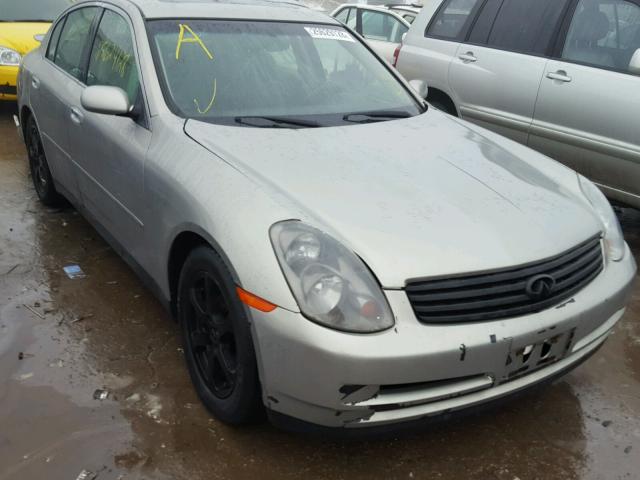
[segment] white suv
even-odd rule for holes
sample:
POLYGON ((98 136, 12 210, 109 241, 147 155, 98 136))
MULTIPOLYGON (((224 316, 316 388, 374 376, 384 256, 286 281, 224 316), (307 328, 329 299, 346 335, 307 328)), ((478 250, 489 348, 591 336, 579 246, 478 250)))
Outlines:
POLYGON ((409 80, 425 80, 429 87, 428 101, 441 109, 479 124, 538 150, 568 165, 595 180, 609 197, 640 208, 640 52, 640 0, 432 0, 426 4, 406 35, 396 60, 397 69, 409 80))

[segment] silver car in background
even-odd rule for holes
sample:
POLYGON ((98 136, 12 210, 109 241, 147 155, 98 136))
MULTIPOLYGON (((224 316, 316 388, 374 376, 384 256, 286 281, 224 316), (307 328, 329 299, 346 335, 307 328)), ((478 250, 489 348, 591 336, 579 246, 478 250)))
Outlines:
POLYGON ((443 110, 483 126, 531 147, 567 165, 596 182, 610 198, 640 208, 640 41, 640 0, 435 0, 428 1, 408 32, 399 53, 397 68, 408 80, 421 79, 429 85, 429 101, 443 110))
POLYGON ((374 51, 392 64, 394 57, 394 53, 400 44, 403 36, 409 29, 411 22, 403 17, 411 14, 415 19, 416 12, 410 13, 406 11, 397 11, 383 5, 377 6, 358 4, 343 4, 334 10, 331 15, 342 23, 363 36, 374 51))
POLYGON ((608 201, 592 183, 571 170, 512 141, 428 107, 397 73, 333 18, 287 2, 112 0, 77 2, 54 23, 41 48, 25 57, 19 77, 19 112, 35 189, 44 204, 53 204, 63 196, 72 202, 140 275, 180 323, 187 366, 202 403, 221 420, 235 424, 251 421, 265 406, 273 422, 293 428, 315 426, 364 431, 443 414, 496 400, 567 372, 598 350, 623 314, 636 266, 608 201))

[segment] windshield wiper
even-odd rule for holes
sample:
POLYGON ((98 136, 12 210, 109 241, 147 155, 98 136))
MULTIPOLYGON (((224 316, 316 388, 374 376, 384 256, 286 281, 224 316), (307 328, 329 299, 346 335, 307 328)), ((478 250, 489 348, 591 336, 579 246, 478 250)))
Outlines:
POLYGON ((409 118, 413 116, 412 114, 406 111, 384 110, 378 110, 380 111, 358 112, 351 113, 343 115, 343 120, 356 123, 370 123, 384 121, 390 119, 409 118))
POLYGON ((282 117, 260 116, 239 116, 234 119, 236 123, 259 128, 288 128, 285 126, 304 128, 311 128, 320 127, 320 124, 316 122, 292 117, 282 117))

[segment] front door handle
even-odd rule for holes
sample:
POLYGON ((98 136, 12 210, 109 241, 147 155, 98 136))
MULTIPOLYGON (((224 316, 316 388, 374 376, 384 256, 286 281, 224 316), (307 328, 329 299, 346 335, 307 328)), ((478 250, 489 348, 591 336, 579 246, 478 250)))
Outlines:
POLYGON ((31 80, 32 87, 35 89, 38 89, 40 85, 40 81, 37 77, 33 76, 31 80))
POLYGON ((477 59, 473 53, 473 52, 470 51, 466 53, 459 55, 459 59, 463 61, 465 63, 473 63, 477 61, 477 59))
POLYGON ((70 110, 70 117, 72 122, 76 124, 81 124, 84 118, 84 116, 81 111, 77 108, 73 106, 70 110))
POLYGON ((566 71, 562 70, 559 70, 555 72, 549 72, 546 76, 547 78, 565 83, 572 82, 572 77, 568 76, 566 71))

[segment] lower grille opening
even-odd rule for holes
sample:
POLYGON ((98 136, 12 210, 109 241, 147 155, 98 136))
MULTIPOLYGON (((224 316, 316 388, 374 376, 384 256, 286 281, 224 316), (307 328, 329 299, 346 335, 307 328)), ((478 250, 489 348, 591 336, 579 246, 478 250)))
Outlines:
POLYGON ((376 411, 382 411, 393 410, 410 406, 423 404, 456 397, 494 386, 494 380, 492 376, 483 374, 436 381, 394 385, 380 385, 377 395, 367 400, 354 403, 359 406, 367 406, 376 411))
POLYGON ((15 86, 5 85, 0 85, 0 94, 4 94, 15 95, 17 94, 17 89, 15 86))

